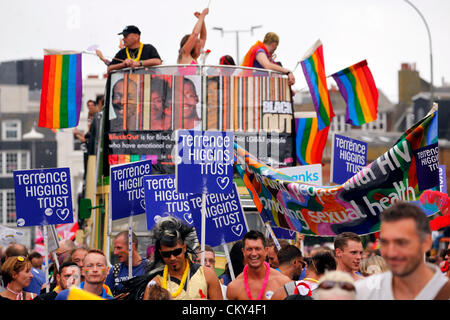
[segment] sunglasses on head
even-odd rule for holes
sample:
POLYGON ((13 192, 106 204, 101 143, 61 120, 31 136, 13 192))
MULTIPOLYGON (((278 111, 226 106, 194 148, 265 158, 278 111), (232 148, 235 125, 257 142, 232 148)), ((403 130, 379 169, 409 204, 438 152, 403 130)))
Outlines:
POLYGON ((183 249, 184 248, 179 248, 169 251, 160 251, 162 257, 165 258, 169 258, 173 255, 174 257, 178 256, 182 253, 183 249))
POLYGON ((319 285, 319 288, 327 290, 330 289, 334 288, 337 285, 342 289, 346 291, 355 291, 355 289, 354 285, 348 282, 336 281, 332 281, 328 280, 323 282, 319 285))

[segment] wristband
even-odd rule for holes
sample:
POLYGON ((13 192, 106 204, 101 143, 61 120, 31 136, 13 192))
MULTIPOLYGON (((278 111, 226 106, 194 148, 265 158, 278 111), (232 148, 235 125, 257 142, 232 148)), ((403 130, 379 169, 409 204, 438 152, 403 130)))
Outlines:
POLYGON ((144 67, 143 63, 144 62, 140 61, 140 66, 143 67, 144 67))
POLYGON ((288 75, 293 72, 289 71, 288 72, 284 74, 288 75))

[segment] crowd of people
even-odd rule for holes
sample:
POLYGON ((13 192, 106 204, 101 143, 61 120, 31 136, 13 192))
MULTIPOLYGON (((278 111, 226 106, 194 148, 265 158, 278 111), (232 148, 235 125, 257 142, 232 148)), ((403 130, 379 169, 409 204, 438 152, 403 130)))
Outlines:
POLYGON ((221 300, 384 300, 449 300, 450 288, 448 265, 450 258, 450 243, 443 256, 444 260, 437 259, 429 262, 425 258, 432 245, 431 233, 427 217, 419 207, 408 203, 397 203, 382 213, 378 248, 363 248, 361 237, 351 232, 343 232, 335 237, 333 247, 319 245, 303 252, 296 243, 280 240, 276 245, 258 230, 249 230, 241 240, 234 243, 230 251, 230 263, 219 277, 216 271, 216 256, 213 248, 205 245, 204 264, 200 263, 200 248, 194 228, 173 217, 165 217, 159 220, 152 231, 153 247, 151 256, 143 257, 138 252, 138 238, 132 233, 132 253, 128 250, 128 231, 121 232, 113 238, 114 255, 119 262, 111 266, 103 251, 75 245, 72 240, 62 240, 50 267, 48 280, 42 270, 43 256, 33 251, 30 255, 25 245, 13 243, 2 251, 0 299, 19 300, 66 300, 75 287, 87 295, 78 295, 79 299, 87 299, 92 296, 110 300, 194 300, 198 299, 221 300), (131 278, 129 273, 130 256, 132 268, 131 278))

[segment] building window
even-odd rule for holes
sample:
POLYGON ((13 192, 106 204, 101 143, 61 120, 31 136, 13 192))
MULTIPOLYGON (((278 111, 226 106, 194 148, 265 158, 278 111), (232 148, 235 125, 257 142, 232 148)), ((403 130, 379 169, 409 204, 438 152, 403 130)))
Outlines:
POLYGON ((21 121, 19 120, 6 120, 2 122, 2 140, 7 140, 14 141, 21 140, 21 121))
POLYGON ((30 168, 30 155, 29 151, 2 151, 0 154, 0 176, 3 175, 12 176, 14 170, 21 170, 30 168))
POLYGON ((6 222, 7 224, 16 222, 16 213, 15 196, 14 191, 7 191, 6 194, 6 212, 7 218, 6 222))
POLYGON ((0 190, 0 224, 7 224, 12 225, 16 224, 16 212, 15 197, 14 190, 10 189, 6 189, 4 190, 0 190))

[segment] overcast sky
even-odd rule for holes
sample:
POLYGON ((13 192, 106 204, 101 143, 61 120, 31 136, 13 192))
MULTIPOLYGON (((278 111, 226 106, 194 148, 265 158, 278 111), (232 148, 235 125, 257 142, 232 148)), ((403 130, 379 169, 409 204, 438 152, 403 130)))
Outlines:
MULTIPOLYGON (((276 58, 286 67, 292 69, 316 40, 320 39, 323 44, 326 74, 330 75, 366 58, 376 83, 392 102, 398 102, 397 73, 402 62, 414 63, 422 78, 430 81, 430 55, 428 38, 425 26, 418 13, 403 0, 275 0, 148 0, 144 1, 86 0, 22 0, 14 1, 0 0, 0 38, 3 42, 0 52, 0 61, 28 58, 43 58, 43 48, 83 50, 94 44, 99 46, 105 56, 112 56, 117 52, 120 36, 116 35, 128 24, 136 25, 142 30, 141 42, 153 44, 159 52, 165 64, 175 64, 180 40, 183 35, 191 32, 196 21, 193 12, 202 10, 210 2, 210 13, 206 18, 208 36, 206 48, 212 50, 206 64, 217 64, 221 55, 229 54, 236 58, 236 35, 228 32, 223 35, 211 28, 220 26, 226 30, 249 30, 251 26, 263 25, 253 33, 239 33, 239 53, 241 60, 249 47, 258 40, 262 40, 266 32, 272 31, 281 36, 276 58)), ((450 83, 450 16, 450 0, 411 0, 427 20, 432 35, 435 85, 441 85, 444 77, 450 83)), ((83 55, 83 76, 103 73, 106 68, 95 56, 83 55)), ((298 67, 295 74, 297 81, 295 89, 306 89, 307 85, 302 70, 298 67)), ((335 84, 333 79, 328 78, 329 84, 335 84)))

